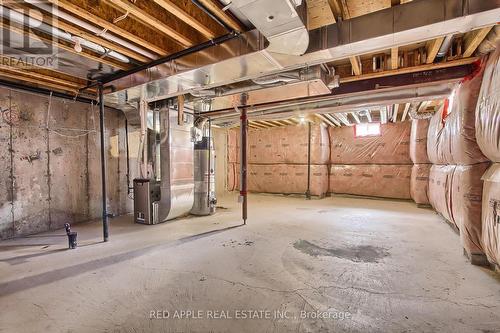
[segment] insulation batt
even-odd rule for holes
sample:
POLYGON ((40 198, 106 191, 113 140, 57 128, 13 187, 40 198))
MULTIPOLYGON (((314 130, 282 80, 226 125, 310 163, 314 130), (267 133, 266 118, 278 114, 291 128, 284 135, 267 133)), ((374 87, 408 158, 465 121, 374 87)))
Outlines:
POLYGON ((478 164, 462 166, 462 165, 457 166, 454 171, 451 186, 451 207, 453 220, 460 230, 460 236, 463 247, 469 254, 483 254, 481 213, 482 207, 482 198, 483 184, 481 178, 490 165, 490 162, 478 164))
MULTIPOLYGON (((248 191, 252 192, 265 193, 300 194, 305 194, 307 190, 307 165, 277 164, 272 165, 252 164, 248 164, 248 191)), ((310 189, 311 195, 322 196, 328 192, 328 165, 311 165, 311 182, 310 189)), ((228 186, 230 190, 234 187, 236 191, 239 187, 239 180, 240 164, 234 164, 234 167, 228 170, 228 186)))
MULTIPOLYGON (((308 125, 298 125, 264 129, 249 129, 249 156, 248 154, 249 163, 260 164, 279 164, 283 163, 296 164, 307 164, 308 160, 308 125)), ((318 124, 311 124, 311 164, 327 164, 329 160, 330 150, 328 131, 326 127, 318 124)))
POLYGON ((410 190, 411 198, 418 204, 423 204, 421 205, 429 204, 429 193, 428 189, 429 183, 429 175, 432 164, 414 164, 412 168, 411 175, 410 190))
POLYGON ((228 131, 227 140, 228 158, 228 162, 233 163, 238 163, 239 161, 239 148, 240 150, 239 143, 239 130, 235 129, 231 129, 229 130, 228 131))
POLYGON ((410 141, 410 157, 414 164, 421 164, 430 163, 429 159, 427 155, 427 137, 430 120, 431 119, 416 119, 412 120, 411 126, 410 141))
POLYGON ((490 56, 485 69, 484 77, 479 96, 476 112, 476 136, 478 145, 484 154, 492 161, 497 163, 500 162, 500 44, 496 51, 490 56))
POLYGON ((331 146, 331 157, 330 159, 332 164, 412 164, 409 154, 410 131, 411 123, 408 122, 381 124, 381 135, 369 137, 355 137, 354 127, 348 127, 330 128, 331 146))
POLYGON ((483 248, 487 257, 490 262, 500 265, 500 164, 493 164, 483 176, 482 178, 484 182, 483 190, 482 211, 482 240, 483 248))
POLYGON ((475 119, 476 108, 484 70, 484 62, 478 65, 476 72, 470 77, 465 78, 459 86, 454 91, 454 97, 450 102, 451 104, 448 116, 444 114, 446 108, 441 108, 432 118, 429 126, 427 148, 429 159, 433 164, 442 164, 469 165, 488 161, 481 151, 476 141, 475 119))
POLYGON ((412 165, 379 165, 374 164, 370 165, 331 165, 330 170, 330 183, 329 191, 333 193, 342 194, 348 194, 379 197, 405 199, 410 199, 410 180, 412 165))
MULTIPOLYGON (((308 160, 308 125, 298 125, 296 126, 288 126, 259 129, 250 128, 248 131, 248 163, 255 164, 307 164, 308 160)), ((330 152, 328 129, 324 126, 313 124, 311 127, 311 164, 328 164, 330 152)), ((239 129, 233 129, 229 131, 228 140, 229 162, 239 162, 239 129)))
POLYGON ((433 208, 447 220, 458 228, 458 227, 453 218, 451 196, 451 187, 453 175, 456 166, 452 165, 433 165, 430 170, 429 177, 429 201, 433 208))

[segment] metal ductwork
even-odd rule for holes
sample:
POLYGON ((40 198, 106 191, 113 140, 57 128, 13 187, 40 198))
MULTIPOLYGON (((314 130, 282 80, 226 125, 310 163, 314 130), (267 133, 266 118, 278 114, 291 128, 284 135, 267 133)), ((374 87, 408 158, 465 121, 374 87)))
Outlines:
POLYGON ((298 56, 302 49, 302 44, 282 44, 279 51, 287 54, 275 52, 274 42, 285 42, 287 31, 294 34, 300 30, 296 19, 289 26, 290 30, 286 30, 287 24, 280 28, 271 24, 280 22, 277 17, 267 23, 265 15, 272 12, 269 6, 287 6, 291 12, 290 1, 285 0, 267 1, 263 5, 264 0, 235 0, 233 5, 239 7, 268 39, 264 40, 262 35, 255 31, 241 35, 238 39, 212 48, 207 52, 210 57, 201 54, 193 54, 170 63, 160 65, 112 83, 116 92, 106 95, 106 102, 116 107, 121 108, 142 97, 149 101, 160 100, 192 92, 224 86, 261 77, 342 59, 357 55, 386 50, 394 46, 411 44, 444 36, 467 32, 474 29, 496 24, 500 15, 497 0, 418 0, 344 21, 308 32, 309 45, 305 54, 298 56), (297 49, 289 48, 290 45, 295 45, 297 49))
MULTIPOLYGON (((344 96, 323 96, 301 101, 286 102, 254 107, 248 111, 248 116, 255 120, 277 119, 281 114, 286 118, 290 118, 291 116, 300 117, 310 113, 341 113, 351 111, 360 111, 365 109, 382 105, 424 101, 431 99, 439 99, 448 97, 456 86, 456 82, 446 82, 442 83, 434 84, 415 87, 395 88, 355 94, 344 96)), ((213 121, 213 123, 221 126, 237 124, 239 115, 236 111, 230 112, 226 110, 207 112, 207 114, 213 121)))
POLYGON ((146 104, 141 107, 146 109, 147 115, 142 122, 147 134, 142 137, 141 144, 142 148, 139 157, 139 165, 146 165, 141 169, 141 178, 134 180, 134 219, 136 223, 153 224, 164 222, 171 219, 188 214, 193 206, 194 199, 193 156, 193 144, 190 130, 193 123, 193 116, 185 114, 179 123, 178 116, 178 111, 162 102, 162 107, 151 110, 146 104))
POLYGON ((309 44, 309 34, 303 21, 302 17, 306 19, 306 5, 302 4, 302 0, 233 0, 230 7, 237 10, 248 19, 267 40, 269 44, 266 50, 268 52, 299 56, 305 53, 309 44))
POLYGON ((229 109, 231 108, 240 107, 241 94, 246 92, 248 105, 256 105, 299 98, 310 97, 328 94, 332 91, 327 87, 334 78, 320 66, 319 65, 309 68, 275 75, 254 80, 252 85, 225 91, 221 96, 205 96, 185 105, 196 111, 229 109))

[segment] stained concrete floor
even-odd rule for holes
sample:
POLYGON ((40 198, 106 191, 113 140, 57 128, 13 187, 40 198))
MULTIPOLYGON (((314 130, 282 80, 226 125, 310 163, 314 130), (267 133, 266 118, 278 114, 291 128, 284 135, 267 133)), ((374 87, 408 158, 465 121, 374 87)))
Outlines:
POLYGON ((97 222, 77 225, 80 246, 75 250, 66 250, 66 238, 61 230, 24 238, 0 242, 0 332, 11 332, 258 332, 500 332, 500 281, 496 273, 470 265, 462 255, 458 236, 431 210, 417 208, 413 203, 336 197, 309 201, 299 198, 290 198, 262 195, 251 195, 249 225, 240 226, 238 205, 235 197, 225 197, 216 216, 183 219, 155 226, 133 225, 130 215, 111 219, 111 242, 100 244, 101 226, 97 222))

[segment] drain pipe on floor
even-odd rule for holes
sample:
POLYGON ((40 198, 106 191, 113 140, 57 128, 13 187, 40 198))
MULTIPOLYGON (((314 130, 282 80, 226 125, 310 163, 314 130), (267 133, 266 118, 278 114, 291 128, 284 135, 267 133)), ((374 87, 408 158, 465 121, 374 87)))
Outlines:
POLYGON ((308 153, 307 176, 307 182, 306 199, 310 200, 311 198, 310 188, 311 180, 311 123, 312 122, 308 121, 308 153))
POLYGON ((104 99, 103 92, 104 88, 102 83, 99 83, 98 87, 99 99, 100 130, 101 156, 101 171, 102 193, 102 211, 103 233, 103 241, 106 242, 108 241, 109 233, 108 219, 107 208, 107 201, 106 178, 106 172, 105 139, 105 135, 104 112, 104 99))
POLYGON ((246 225, 247 215, 247 132, 248 134, 247 126, 248 122, 247 115, 247 108, 248 94, 244 92, 241 96, 240 105, 241 103, 240 128, 240 135, 241 139, 240 156, 240 202, 242 202, 242 214, 243 224, 246 225))

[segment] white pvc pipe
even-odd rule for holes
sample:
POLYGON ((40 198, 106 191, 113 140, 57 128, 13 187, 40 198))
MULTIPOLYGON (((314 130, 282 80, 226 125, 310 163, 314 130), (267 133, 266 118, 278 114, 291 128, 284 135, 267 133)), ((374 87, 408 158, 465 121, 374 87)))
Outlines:
POLYGON ((125 40, 108 32, 102 33, 102 29, 86 22, 65 12, 58 10, 56 6, 51 6, 45 3, 42 3, 38 0, 26 0, 24 1, 44 11, 51 13, 56 16, 67 21, 77 25, 82 28, 87 30, 93 33, 98 34, 102 37, 107 39, 112 42, 116 43, 142 55, 151 59, 155 59, 158 57, 156 55, 125 40))

